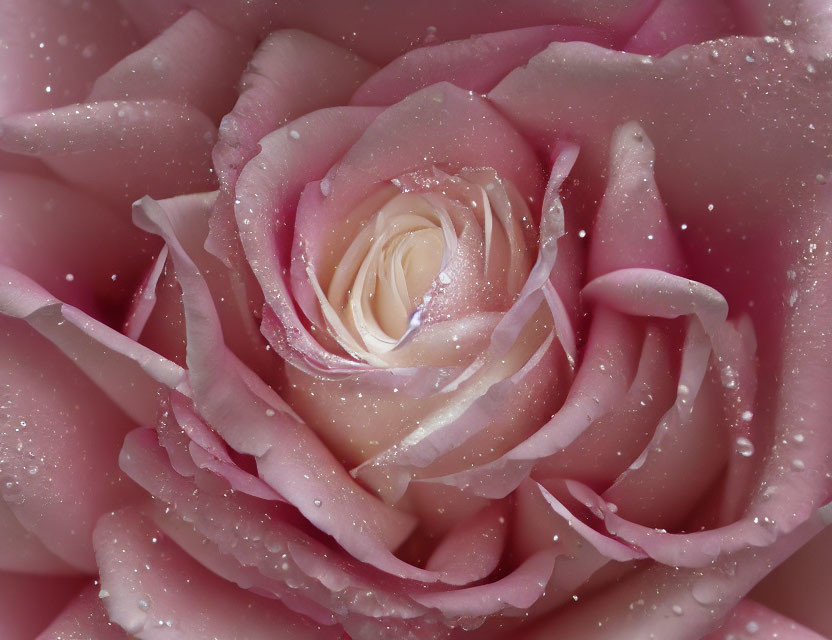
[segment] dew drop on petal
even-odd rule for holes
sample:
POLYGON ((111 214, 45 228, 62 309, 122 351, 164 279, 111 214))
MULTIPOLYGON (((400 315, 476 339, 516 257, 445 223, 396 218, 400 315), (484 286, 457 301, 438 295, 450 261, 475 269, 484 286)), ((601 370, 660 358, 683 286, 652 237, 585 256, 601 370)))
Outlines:
POLYGON ((755 450, 753 443, 749 439, 745 437, 738 437, 736 441, 737 451, 741 456, 745 457, 749 457, 753 455, 755 450))

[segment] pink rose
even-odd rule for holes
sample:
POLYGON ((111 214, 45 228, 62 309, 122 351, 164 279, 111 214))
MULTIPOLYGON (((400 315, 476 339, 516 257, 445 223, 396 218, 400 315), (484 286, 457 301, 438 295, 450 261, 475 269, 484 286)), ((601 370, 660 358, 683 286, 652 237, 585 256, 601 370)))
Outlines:
POLYGON ((0 637, 18 639, 516 638, 723 638, 756 633, 810 639, 832 631, 822 580, 828 589, 832 463, 830 190, 832 5, 824 1, 665 0, 481 2, 274 2, 11 0, 0 25, 0 316, 3 330, 0 453, 0 637))

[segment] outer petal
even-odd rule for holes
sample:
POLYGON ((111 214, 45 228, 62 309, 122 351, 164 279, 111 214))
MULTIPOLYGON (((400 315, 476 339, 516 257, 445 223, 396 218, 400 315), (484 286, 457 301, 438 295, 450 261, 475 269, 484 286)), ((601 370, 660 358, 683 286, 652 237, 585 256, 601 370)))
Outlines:
POLYGON ((778 39, 733 38, 679 49, 662 58, 647 58, 580 43, 553 44, 532 59, 528 65, 509 74, 488 96, 530 137, 544 144, 565 136, 582 145, 579 169, 597 175, 603 170, 614 128, 628 121, 639 121, 656 147, 656 179, 676 223, 689 223, 698 249, 705 243, 699 233, 710 233, 713 250, 707 259, 723 267, 748 258, 738 229, 760 237, 763 227, 785 217, 809 200, 830 167, 822 148, 830 136, 828 82, 818 71, 822 63, 810 67, 805 50, 790 48, 778 39), (767 128, 766 124, 786 111, 789 116, 783 127, 767 128), (693 136, 680 122, 700 122, 693 136), (760 144, 759 131, 766 128, 765 144, 760 144), (753 171, 749 171, 748 158, 754 158, 753 171), (725 234, 729 221, 733 231, 725 234))
POLYGON ((143 100, 160 99, 187 104, 196 107, 216 121, 232 106, 235 96, 237 83, 252 49, 249 43, 206 18, 197 11, 190 11, 146 46, 120 61, 96 80, 88 99, 95 102, 110 100, 143 100))
MULTIPOLYGON (((208 231, 209 219, 217 200, 217 191, 176 197, 167 201, 171 220, 188 252, 205 278, 219 313, 227 343, 237 356, 259 374, 269 379, 270 370, 274 363, 272 354, 267 351, 267 343, 260 332, 255 314, 260 312, 260 299, 250 300, 239 281, 239 276, 204 249, 208 231)), ((153 306, 139 335, 142 343, 168 358, 184 365, 186 344, 181 288, 176 279, 174 267, 166 257, 156 283, 147 282, 146 288, 136 300, 134 311, 147 312, 147 307, 153 306), (148 299, 148 294, 156 295, 155 304, 148 299)), ((164 255, 168 256, 168 249, 163 248, 164 255)))
POLYGON ((693 44, 729 35, 735 31, 734 16, 729 3, 722 0, 703 0, 693 3, 682 0, 662 0, 624 48, 629 51, 651 55, 664 55, 673 49, 685 44, 693 44))
POLYGON ((600 32, 570 27, 528 27, 530 28, 489 33, 465 39, 412 50, 385 66, 362 84, 352 97, 351 103, 358 105, 390 105, 427 86, 444 81, 477 93, 484 93, 490 90, 511 70, 526 63, 528 59, 554 41, 584 40, 601 44, 603 39, 600 32))
POLYGON ((57 616, 41 634, 37 636, 37 640, 126 640, 130 638, 119 626, 111 622, 99 596, 100 588, 94 584, 90 584, 71 600, 66 608, 61 612, 57 616))
POLYGON ((3 317, 1 321, 4 358, 0 370, 2 394, 0 404, 3 408, 0 436, 0 459, 2 463, 2 497, 23 526, 34 534, 54 553, 77 570, 94 571, 95 565, 90 540, 92 530, 99 515, 136 498, 136 488, 119 472, 116 461, 123 437, 134 425, 69 359, 22 321, 3 317))
POLYGON ((27 277, 13 269, 0 265, 0 314, 23 319, 54 344, 130 416, 140 423, 152 423, 155 419, 156 393, 159 383, 173 390, 183 384, 184 371, 178 366, 75 308, 61 303, 27 277))
POLYGON ((832 572, 832 527, 827 527, 824 531, 799 550, 782 565, 773 571, 752 593, 753 598, 776 612, 789 616, 794 620, 813 629, 827 637, 832 637, 832 616, 827 605, 828 600, 827 595, 830 591, 832 572))
POLYGON ((743 599, 730 613, 722 627, 716 632, 705 637, 704 640, 722 640, 731 636, 737 640, 751 640, 768 637, 786 640, 823 640, 822 636, 809 629, 750 599, 743 599))
POLYGON ((76 569, 62 560, 46 548, 40 540, 20 523, 9 505, 4 500, 0 505, 0 538, 3 542, 0 552, 0 567, 4 571, 59 575, 77 573, 76 569))
POLYGON ((231 357, 223 342, 219 320, 206 283, 190 257, 185 251, 164 205, 146 198, 136 205, 135 218, 140 227, 160 234, 168 244, 183 291, 188 337, 188 364, 196 407, 207 422, 236 450, 256 457, 260 476, 303 513, 306 518, 360 559, 400 575, 432 580, 435 576, 399 561, 389 550, 399 545, 409 533, 412 524, 408 516, 386 506, 359 487, 348 475, 338 461, 272 390, 253 376, 231 357), (303 453, 298 456, 286 457, 289 450, 303 453))
POLYGON ((85 582, 77 578, 46 577, 0 572, 0 635, 6 640, 29 640, 37 635, 77 592, 85 582))
POLYGON ((258 141, 287 122, 317 109, 344 104, 354 89, 373 71, 374 67, 349 51, 302 31, 282 30, 271 34, 261 42, 241 82, 241 93, 232 111, 223 120, 212 157, 220 180, 221 193, 211 221, 211 230, 206 247, 223 260, 243 262, 234 217, 236 183, 244 164, 259 151, 258 141))
POLYGON ((787 39, 795 39, 807 44, 813 55, 821 60, 830 49, 830 24, 832 24, 832 8, 826 0, 777 0, 759 5, 751 0, 732 0, 729 4, 733 9, 744 32, 760 35, 772 34, 787 39))
POLYGON ((259 45, 242 80, 240 96, 232 111, 223 120, 217 147, 214 152, 215 162, 221 177, 232 192, 236 176, 243 165, 255 152, 257 142, 267 134, 288 122, 315 110, 344 103, 356 86, 373 71, 373 67, 349 51, 305 32, 293 30, 281 30, 271 34, 259 45))
POLYGON ((60 298, 108 322, 119 322, 125 303, 135 289, 154 252, 158 250, 158 241, 140 231, 92 199, 53 180, 13 173, 0 173, 0 262, 23 272, 60 298))
POLYGON ((82 100, 96 77, 138 45, 138 35, 121 8, 108 0, 93 0, 83 3, 56 3, 51 0, 5 0, 0 8, 0 39, 3 43, 0 53, 0 116, 16 113, 50 108, 82 100))
POLYGON ((601 0, 590 3, 567 0, 520 0, 514 3, 511 11, 506 11, 504 4, 494 0, 477 4, 477 11, 470 11, 468 6, 439 0, 424 0, 418 3, 392 5, 382 0, 347 0, 333 4, 324 0, 295 0, 276 4, 268 0, 226 2, 222 0, 193 0, 171 3, 167 0, 148 0, 139 12, 128 0, 121 0, 126 10, 139 18, 146 32, 156 33, 188 7, 198 8, 221 24, 229 25, 239 32, 265 34, 281 26, 291 25, 322 36, 331 41, 348 43, 351 49, 375 63, 383 63, 418 45, 465 38, 473 34, 547 24, 577 25, 603 28, 618 36, 629 36, 654 8, 655 0, 601 0))
POLYGON ((720 560, 700 571, 682 570, 656 565, 632 573, 592 597, 569 606, 519 636, 523 640, 551 638, 554 634, 590 640, 649 637, 650 632, 666 640, 698 640, 718 626, 721 620, 763 576, 821 529, 818 519, 813 519, 769 547, 744 551, 720 560))
POLYGON ((129 202, 149 193, 159 197, 202 190, 214 183, 210 170, 210 149, 216 138, 216 128, 206 115, 192 107, 159 100, 142 101, 96 102, 4 118, 0 122, 0 149, 41 158, 59 175, 115 203, 129 202))
POLYGON ((96 530, 95 542, 101 575, 101 593, 110 617, 133 636, 142 640, 168 639, 172 632, 188 638, 201 638, 267 640, 273 638, 277 629, 293 638, 336 638, 340 633, 335 629, 325 630, 290 612, 278 602, 253 595, 222 579, 203 568, 162 535, 156 527, 135 510, 126 510, 103 517, 96 530))

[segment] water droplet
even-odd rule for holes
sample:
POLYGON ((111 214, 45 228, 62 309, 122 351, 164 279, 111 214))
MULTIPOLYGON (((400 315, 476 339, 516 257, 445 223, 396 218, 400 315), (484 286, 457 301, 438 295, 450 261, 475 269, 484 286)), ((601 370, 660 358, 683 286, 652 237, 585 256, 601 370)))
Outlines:
POLYGON ((296 140, 300 139, 301 135, 300 134, 297 130, 293 129, 291 130, 290 130, 289 134, 291 138, 296 140))
POLYGON ((753 455, 755 450, 753 443, 747 438, 743 437, 738 437, 736 441, 737 451, 741 456, 745 457, 749 457, 753 455))
POLYGON ((110 596, 110 594, 108 590, 102 588, 99 592, 98 596, 102 599, 106 598, 110 596))
POLYGON ((736 370, 729 365, 724 367, 721 371, 721 379, 723 386, 729 389, 733 389, 737 387, 737 379, 738 375, 736 370))
POLYGON ((752 620, 747 623, 745 627, 747 632, 751 634, 753 634, 759 631, 760 626, 757 622, 752 620))
POLYGON ((154 71, 161 72, 165 70, 167 65, 163 58, 157 55, 153 57, 151 61, 151 65, 154 71))
POLYGON ((451 277, 444 271, 443 271, 439 273, 438 278, 440 282, 441 283, 445 285, 450 284, 451 280, 451 277))
POLYGON ((672 610, 675 615, 679 616, 683 615, 683 610, 681 606, 677 605, 672 605, 672 610))
POLYGON ((74 281, 74 274, 70 273, 67 273, 65 276, 65 280, 68 282, 70 282, 74 281))
POLYGON ((694 599, 700 604, 708 606, 717 603, 720 599, 718 590, 716 584, 707 580, 701 580, 693 584, 691 593, 694 599))
POLYGON ((746 422, 750 422, 753 418, 754 414, 749 410, 745 410, 741 415, 741 419, 746 422))
POLYGON ((265 414, 266 416, 271 417, 275 416, 276 413, 274 409, 268 408, 267 410, 266 408, 265 414))
POLYGON ((313 503, 315 507, 319 507, 322 505, 322 501, 319 499, 317 498, 313 500, 313 503))
POLYGON ((797 433, 792 436, 793 441, 797 443, 803 443, 805 439, 804 435, 800 433, 797 433))
POLYGON ((798 459, 794 459, 791 464, 792 468, 797 471, 801 471, 805 470, 805 464, 802 460, 798 459))
POLYGON ((145 611, 149 608, 149 604, 146 600, 142 599, 140 599, 137 603, 138 608, 144 611, 145 611))

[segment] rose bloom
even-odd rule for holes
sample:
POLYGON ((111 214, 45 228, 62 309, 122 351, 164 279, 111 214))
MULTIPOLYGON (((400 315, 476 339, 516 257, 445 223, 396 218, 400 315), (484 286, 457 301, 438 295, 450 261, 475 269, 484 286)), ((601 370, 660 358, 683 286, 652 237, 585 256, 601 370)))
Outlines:
POLYGON ((832 474, 832 85, 832 3, 822 0, 620 0, 422 1, 6 0, 0 11, 0 493, 0 636, 5 640, 372 638, 582 639, 817 638, 832 632, 829 610, 832 474))

